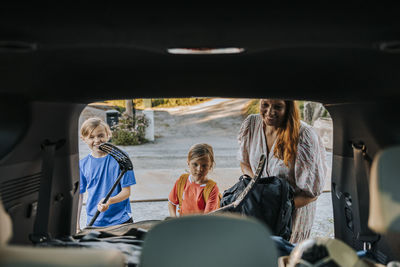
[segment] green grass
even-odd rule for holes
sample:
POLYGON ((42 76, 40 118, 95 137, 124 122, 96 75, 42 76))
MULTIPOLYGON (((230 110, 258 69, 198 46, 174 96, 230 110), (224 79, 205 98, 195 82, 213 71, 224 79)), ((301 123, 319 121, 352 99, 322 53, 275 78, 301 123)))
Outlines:
MULTIPOLYGON (((205 101, 207 101, 211 98, 159 98, 155 99, 151 99, 152 107, 171 107, 184 106, 193 105, 204 102, 205 101)), ((125 100, 107 100, 106 103, 113 105, 118 109, 121 111, 124 111, 126 107, 125 106, 125 100)), ((134 99, 135 107, 137 109, 144 109, 144 106, 143 99, 134 99)))
POLYGON ((170 107, 183 106, 194 105, 209 100, 209 98, 162 98, 158 99, 152 99, 152 107, 170 107))

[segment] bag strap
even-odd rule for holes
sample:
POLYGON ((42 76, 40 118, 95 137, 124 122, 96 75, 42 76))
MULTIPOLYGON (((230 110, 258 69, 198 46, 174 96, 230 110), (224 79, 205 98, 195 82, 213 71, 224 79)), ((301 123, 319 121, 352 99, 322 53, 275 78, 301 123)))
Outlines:
POLYGON ((205 203, 207 202, 210 194, 216 183, 216 182, 212 181, 214 180, 209 179, 207 182, 205 187, 203 191, 203 196, 205 203))
POLYGON ((177 195, 179 202, 179 208, 181 211, 183 196, 184 188, 188 179, 189 175, 190 174, 184 174, 180 176, 177 186, 177 195))
MULTIPOLYGON (((213 189, 216 184, 216 182, 210 179, 209 179, 203 191, 203 196, 205 203, 207 203, 209 196, 213 189)), ((220 202, 222 198, 222 194, 220 192, 218 195, 218 206, 220 206, 220 202)))
POLYGON ((357 193, 359 209, 359 231, 357 234, 357 239, 363 242, 364 250, 368 251, 373 249, 373 245, 380 239, 380 235, 376 233, 369 229, 367 224, 369 215, 369 188, 370 168, 372 160, 367 153, 367 149, 364 143, 353 143, 352 146, 353 148, 354 166, 357 188, 357 193))

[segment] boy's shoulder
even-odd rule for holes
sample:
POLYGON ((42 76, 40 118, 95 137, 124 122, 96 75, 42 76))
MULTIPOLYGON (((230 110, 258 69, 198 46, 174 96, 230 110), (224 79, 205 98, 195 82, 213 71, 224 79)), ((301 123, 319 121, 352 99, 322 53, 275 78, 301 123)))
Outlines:
POLYGON ((84 163, 88 161, 90 157, 90 154, 88 154, 88 155, 81 159, 79 161, 80 164, 84 163))

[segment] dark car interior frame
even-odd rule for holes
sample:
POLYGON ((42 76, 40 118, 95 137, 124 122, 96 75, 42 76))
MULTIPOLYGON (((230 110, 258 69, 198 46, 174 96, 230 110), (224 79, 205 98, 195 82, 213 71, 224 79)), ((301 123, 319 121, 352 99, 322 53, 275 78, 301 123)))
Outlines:
POLYGON ((28 244, 48 238, 73 235, 75 231, 79 184, 78 120, 81 112, 88 103, 111 99, 177 97, 195 97, 273 98, 318 101, 324 104, 333 119, 334 134, 333 141, 332 192, 335 237, 344 241, 356 250, 368 248, 383 262, 394 258, 384 236, 378 236, 367 228, 368 205, 368 181, 367 168, 369 160, 381 149, 400 143, 400 125, 398 104, 400 99, 400 23, 399 8, 362 4, 355 6, 321 6, 299 4, 261 7, 216 6, 180 7, 163 6, 149 7, 100 5, 88 8, 57 8, 51 9, 3 5, 0 9, 0 170, 0 191, 3 203, 13 222, 12 244, 28 244), (167 53, 166 48, 218 48, 235 47, 246 49, 241 54, 208 55, 175 55, 167 53))

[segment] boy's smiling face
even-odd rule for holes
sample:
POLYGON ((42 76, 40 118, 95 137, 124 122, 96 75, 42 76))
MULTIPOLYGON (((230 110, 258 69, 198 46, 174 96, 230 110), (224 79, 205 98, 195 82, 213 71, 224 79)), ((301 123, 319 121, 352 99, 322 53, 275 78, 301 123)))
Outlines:
POLYGON ((99 125, 91 131, 91 133, 87 136, 83 138, 84 142, 87 144, 92 152, 92 156, 97 157, 102 157, 108 154, 104 152, 99 149, 99 145, 103 143, 108 141, 110 137, 107 132, 104 126, 103 125, 99 125))

